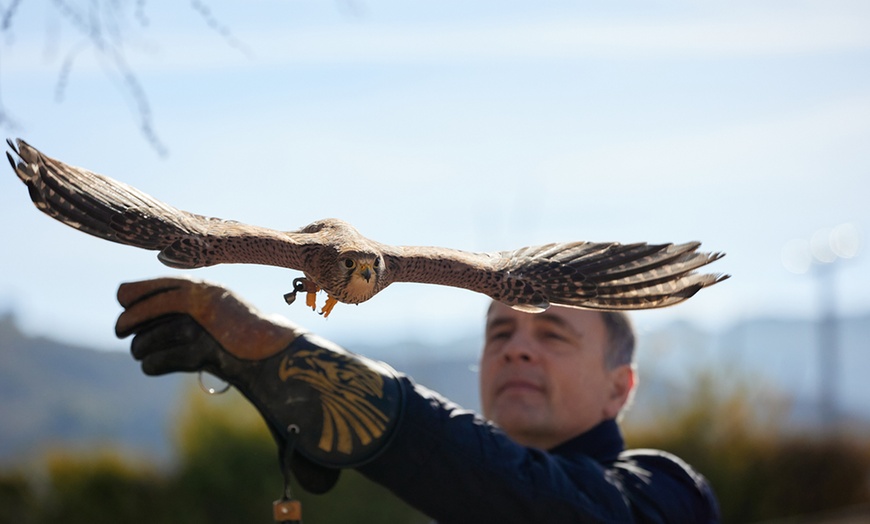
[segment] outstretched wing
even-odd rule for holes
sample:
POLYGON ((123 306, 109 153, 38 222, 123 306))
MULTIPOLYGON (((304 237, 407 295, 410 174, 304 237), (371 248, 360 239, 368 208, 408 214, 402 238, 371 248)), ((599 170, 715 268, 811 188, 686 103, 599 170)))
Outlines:
MULTIPOLYGON (((467 288, 521 309, 536 311, 553 304, 595 309, 644 309, 668 306, 686 300, 702 288, 724 280, 728 276, 696 273, 697 269, 722 257, 719 253, 698 253, 699 242, 660 245, 577 242, 530 247, 495 253, 472 253, 435 247, 392 247, 378 244, 389 269, 377 286, 379 290, 394 282, 419 282, 467 288)), ((158 257, 165 265, 180 268, 193 268, 223 263, 250 263, 286 267, 304 271, 329 235, 350 235, 350 240, 365 240, 347 225, 323 228, 325 222, 313 224, 298 232, 283 232, 190 213, 168 205, 128 185, 46 156, 22 140, 7 143, 20 159, 19 163, 7 151, 7 155, 18 177, 28 186, 31 199, 42 212, 72 227, 101 238, 159 252, 158 257)))
POLYGON ((645 243, 632 244, 576 242, 522 248, 517 250, 494 253, 473 253, 433 247, 393 247, 385 257, 395 275, 394 281, 430 283, 464 288, 483 293, 499 301, 525 311, 540 311, 552 304, 591 309, 622 310, 660 308, 682 302, 703 288, 726 279, 728 275, 698 273, 694 270, 725 256, 720 253, 697 252, 700 243, 650 245, 645 243))
POLYGON ((190 213, 166 204, 126 184, 81 168, 71 166, 45 155, 19 138, 16 145, 10 139, 6 142, 20 159, 17 163, 8 151, 7 156, 18 177, 27 185, 31 199, 39 210, 68 225, 99 238, 146 249, 159 251, 158 259, 168 266, 186 269, 225 263, 255 263, 302 269, 304 244, 298 235, 190 213))

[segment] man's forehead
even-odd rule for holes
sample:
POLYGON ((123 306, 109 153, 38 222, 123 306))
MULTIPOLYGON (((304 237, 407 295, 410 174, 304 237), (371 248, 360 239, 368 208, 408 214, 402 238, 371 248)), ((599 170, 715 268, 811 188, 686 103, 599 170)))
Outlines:
POLYGON ((487 317, 487 326, 521 322, 554 324, 574 329, 579 331, 590 322, 595 322, 600 315, 597 311, 584 310, 560 306, 552 306, 540 313, 531 313, 519 311, 497 302, 493 302, 489 309, 487 317))

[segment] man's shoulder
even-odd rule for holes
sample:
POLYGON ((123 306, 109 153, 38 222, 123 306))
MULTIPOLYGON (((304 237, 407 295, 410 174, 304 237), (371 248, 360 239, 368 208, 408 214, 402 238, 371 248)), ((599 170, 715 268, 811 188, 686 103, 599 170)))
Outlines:
POLYGON ((674 509, 679 514, 685 514, 688 509, 699 518, 698 522, 718 522, 718 503, 706 478, 678 456, 661 450, 649 449, 633 449, 621 452, 612 467, 623 487, 624 493, 635 507, 655 506, 665 514, 674 509))
POLYGON ((632 449, 623 451, 619 454, 616 466, 632 469, 639 468, 644 470, 649 469, 677 477, 686 477, 694 483, 707 483, 706 479, 689 464, 674 454, 662 450, 652 449, 632 449))

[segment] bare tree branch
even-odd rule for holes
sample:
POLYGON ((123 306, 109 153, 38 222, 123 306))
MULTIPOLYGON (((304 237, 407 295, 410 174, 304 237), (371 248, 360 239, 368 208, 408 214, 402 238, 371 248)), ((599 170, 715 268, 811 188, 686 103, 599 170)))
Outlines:
POLYGON ((210 7, 204 2, 200 0, 191 0, 191 7, 200 14, 208 26, 217 33, 224 38, 229 45, 249 57, 253 55, 250 49, 233 35, 227 26, 221 23, 213 14, 210 7))
MULTIPOLYGON (((76 62, 84 50, 93 49, 111 79, 117 82, 119 90, 126 96, 138 121, 139 132, 159 155, 167 155, 167 148, 160 139, 155 127, 151 106, 145 89, 126 58, 126 50, 131 28, 127 22, 131 19, 138 27, 147 27, 151 24, 146 12, 147 0, 87 0, 77 3, 73 0, 51 0, 51 4, 64 22, 81 34, 82 39, 68 50, 62 58, 55 88, 56 101, 63 101, 76 62)), ((231 47, 249 57, 253 54, 248 46, 234 36, 230 29, 215 16, 207 2, 200 0, 191 0, 190 7, 204 20, 206 25, 223 39, 231 47)), ((8 6, 0 6, 0 33, 9 33, 22 0, 11 0, 8 6)), ((15 125, 0 101, 0 125, 9 128, 15 125)))
POLYGON ((17 11, 18 8, 21 3, 21 0, 12 0, 9 6, 3 11, 2 18, 2 22, 0 22, 0 31, 4 32, 8 30, 11 26, 12 20, 17 11))

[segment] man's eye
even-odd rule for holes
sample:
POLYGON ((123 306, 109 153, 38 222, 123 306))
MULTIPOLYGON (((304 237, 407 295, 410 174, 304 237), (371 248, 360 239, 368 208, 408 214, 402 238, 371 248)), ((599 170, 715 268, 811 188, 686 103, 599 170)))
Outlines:
POLYGON ((550 340, 564 341, 568 339, 561 333, 554 331, 546 331, 541 334, 542 338, 550 340))
POLYGON ((495 332, 490 332, 487 336, 487 340, 491 341, 502 340, 506 339, 510 337, 510 331, 497 331, 495 332))

